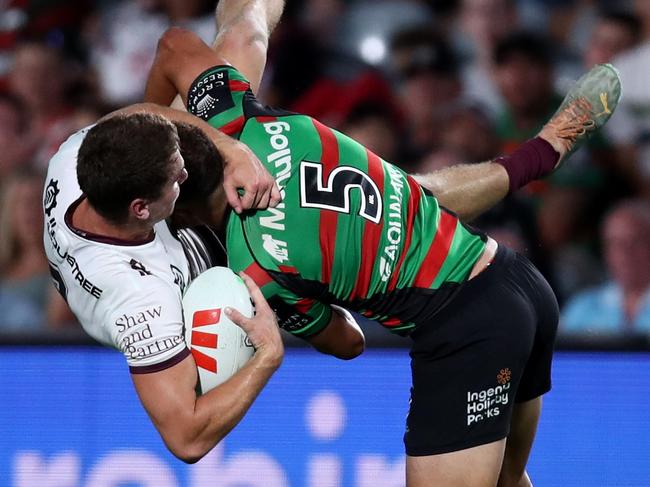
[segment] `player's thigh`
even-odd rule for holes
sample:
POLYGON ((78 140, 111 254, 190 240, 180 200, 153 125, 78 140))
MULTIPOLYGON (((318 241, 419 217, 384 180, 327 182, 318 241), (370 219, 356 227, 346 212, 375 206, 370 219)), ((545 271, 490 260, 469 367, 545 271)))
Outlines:
POLYGON ((525 470, 536 432, 541 412, 542 400, 541 396, 525 402, 515 404, 511 424, 511 429, 506 441, 505 453, 499 479, 499 487, 522 487, 530 485, 525 470))
POLYGON ((407 487, 434 487, 438 486, 451 487, 495 487, 504 455, 505 439, 497 441, 459 451, 435 455, 423 456, 407 456, 406 465, 406 480, 407 487))
POLYGON ((407 454, 411 456, 430 456, 465 450, 504 439, 509 433, 511 416, 520 380, 527 366, 536 333, 536 318, 531 303, 504 271, 511 268, 496 261, 490 268, 466 284, 461 292, 432 320, 412 334, 411 364, 412 378, 411 400, 404 439, 407 454))

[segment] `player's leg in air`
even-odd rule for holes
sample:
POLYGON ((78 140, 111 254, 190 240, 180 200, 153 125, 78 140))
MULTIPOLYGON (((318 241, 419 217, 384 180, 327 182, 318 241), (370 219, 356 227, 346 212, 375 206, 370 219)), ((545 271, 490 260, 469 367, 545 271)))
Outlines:
MULTIPOLYGON (((471 448, 434 455, 407 455, 407 487, 454 486, 491 487, 525 487, 533 485, 526 472, 526 465, 533 443, 541 411, 542 399, 541 394, 550 388, 550 372, 552 349, 557 323, 557 306, 546 282, 536 284, 533 290, 537 304, 535 314, 537 319, 535 336, 531 352, 519 382, 507 437, 471 448)), ((610 117, 620 98, 621 88, 617 72, 610 65, 600 65, 593 69, 579 80, 568 94, 558 110, 539 135, 550 143, 559 155, 554 167, 563 163, 582 143, 593 132, 603 126, 610 117)), ((513 179, 528 177, 519 175, 514 158, 503 162, 511 182, 510 189, 516 189, 517 183, 513 186, 513 179)))

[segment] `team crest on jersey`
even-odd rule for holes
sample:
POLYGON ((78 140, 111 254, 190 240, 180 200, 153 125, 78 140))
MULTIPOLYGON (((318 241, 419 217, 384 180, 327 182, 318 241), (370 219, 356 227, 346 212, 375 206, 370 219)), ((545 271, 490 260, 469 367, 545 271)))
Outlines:
POLYGON ((43 203, 45 214, 49 217, 51 216, 51 212, 57 205, 57 197, 60 191, 58 187, 58 180, 51 179, 48 183, 44 193, 44 199, 43 203))

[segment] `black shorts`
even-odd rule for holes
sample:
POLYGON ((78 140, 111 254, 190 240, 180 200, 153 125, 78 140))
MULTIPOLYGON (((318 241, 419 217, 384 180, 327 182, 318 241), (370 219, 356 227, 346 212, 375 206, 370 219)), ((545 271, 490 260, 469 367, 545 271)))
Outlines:
POLYGON ((411 335, 413 342, 411 353, 412 383, 410 407, 404 439, 407 454, 413 456, 430 455, 457 451, 502 439, 508 435, 514 402, 528 401, 550 390, 551 360, 559 313, 557 301, 548 283, 526 258, 500 245, 491 265, 474 278, 464 284, 456 296, 429 322, 420 324, 411 335))

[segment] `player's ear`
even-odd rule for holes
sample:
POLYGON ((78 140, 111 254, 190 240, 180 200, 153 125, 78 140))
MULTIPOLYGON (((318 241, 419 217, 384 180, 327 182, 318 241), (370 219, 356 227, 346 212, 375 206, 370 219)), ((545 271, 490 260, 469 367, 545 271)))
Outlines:
POLYGON ((150 207, 150 203, 147 199, 138 198, 133 200, 130 204, 129 209, 130 214, 138 220, 144 221, 149 219, 151 215, 150 207))

